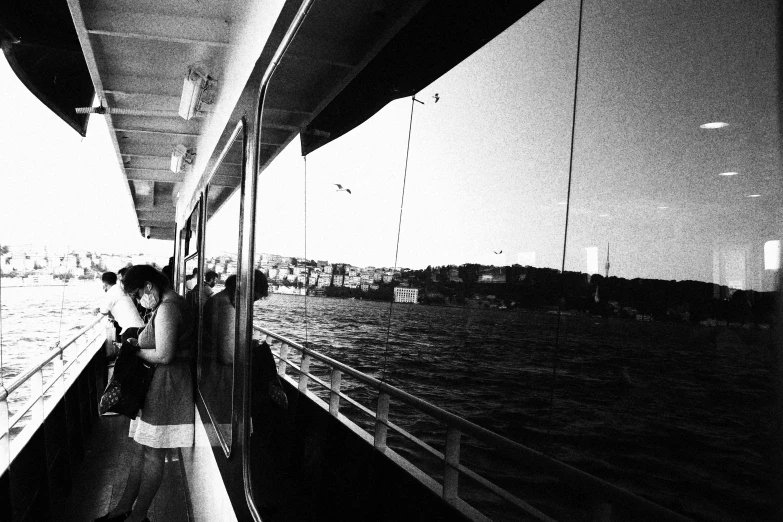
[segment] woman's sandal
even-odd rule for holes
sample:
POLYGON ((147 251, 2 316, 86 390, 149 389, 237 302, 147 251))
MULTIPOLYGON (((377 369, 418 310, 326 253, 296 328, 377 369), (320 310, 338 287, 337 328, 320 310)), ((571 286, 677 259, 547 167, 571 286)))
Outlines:
POLYGON ((95 522, 121 522, 125 520, 130 516, 131 512, 130 511, 113 517, 109 517, 110 512, 102 517, 95 519, 95 522))

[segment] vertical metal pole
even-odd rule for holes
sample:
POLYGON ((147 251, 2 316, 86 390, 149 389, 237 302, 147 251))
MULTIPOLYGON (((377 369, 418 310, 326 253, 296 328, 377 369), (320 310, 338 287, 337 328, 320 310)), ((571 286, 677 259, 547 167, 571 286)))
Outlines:
POLYGON ((31 409, 31 420, 30 427, 33 432, 42 423, 45 416, 43 393, 43 367, 41 367, 30 377, 31 387, 31 397, 36 398, 36 402, 31 409))
POLYGON ((58 390, 57 394, 58 398, 64 397, 67 390, 65 380, 63 354, 61 350, 59 356, 53 360, 53 379, 56 384, 53 388, 58 390), (59 383, 56 382, 59 378, 59 383))
POLYGON ((388 446, 386 444, 388 425, 389 399, 391 399, 387 393, 379 392, 376 416, 376 420, 374 438, 374 446, 378 449, 384 449, 388 446))
POLYGON ((339 412, 340 395, 339 397, 341 382, 341 370, 333 369, 331 373, 331 380, 330 403, 329 410, 331 415, 338 418, 339 412))
POLYGON ((0 475, 10 467, 10 441, 9 424, 8 397, 6 389, 0 384, 0 475))
POLYGON ((460 452, 461 432, 457 429, 450 426, 447 428, 444 467, 444 473, 443 496, 447 501, 455 501, 458 497, 459 470, 460 452))
POLYGON ((287 343, 281 343, 280 352, 280 359, 278 363, 278 375, 282 377, 286 375, 288 347, 287 343))
POLYGON ((299 379, 298 388, 301 393, 305 393, 307 391, 307 387, 309 379, 307 375, 309 371, 310 363, 311 358, 309 354, 303 353, 301 361, 300 372, 299 379))

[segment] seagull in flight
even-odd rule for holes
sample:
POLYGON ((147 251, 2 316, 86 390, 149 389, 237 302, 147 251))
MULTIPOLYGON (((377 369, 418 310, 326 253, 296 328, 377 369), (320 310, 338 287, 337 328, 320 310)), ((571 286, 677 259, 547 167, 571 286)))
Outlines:
POLYGON ((435 93, 435 95, 433 97, 435 101, 436 104, 438 102, 440 98, 438 93, 435 93))
POLYGON ((496 254, 502 254, 503 250, 502 249, 499 251, 494 251, 494 250, 492 251, 496 254))
POLYGON ((347 188, 343 188, 341 184, 334 183, 336 184, 333 184, 337 186, 337 191, 345 191, 350 194, 351 194, 351 190, 347 188))

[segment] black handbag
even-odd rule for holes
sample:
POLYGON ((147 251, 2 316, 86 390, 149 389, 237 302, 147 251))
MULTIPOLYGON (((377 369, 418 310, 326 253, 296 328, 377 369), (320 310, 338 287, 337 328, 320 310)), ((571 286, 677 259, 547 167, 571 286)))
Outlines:
POLYGON ((99 414, 112 412, 124 415, 134 420, 143 406, 155 369, 155 365, 145 362, 135 354, 139 347, 124 340, 120 349, 115 365, 113 375, 100 400, 99 407, 99 414))

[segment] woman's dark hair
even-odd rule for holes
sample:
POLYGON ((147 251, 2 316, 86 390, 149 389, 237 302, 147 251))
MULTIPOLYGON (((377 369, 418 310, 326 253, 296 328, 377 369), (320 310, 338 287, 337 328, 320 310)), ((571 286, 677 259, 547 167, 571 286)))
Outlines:
POLYGON ((162 273, 150 265, 133 265, 126 273, 123 280, 124 289, 127 294, 131 294, 144 286, 145 282, 150 282, 157 287, 161 293, 171 288, 168 278, 162 273))
POLYGON ((106 272, 102 275, 101 279, 103 283, 106 283, 110 285, 115 285, 117 281, 117 276, 118 275, 113 272, 106 272))

